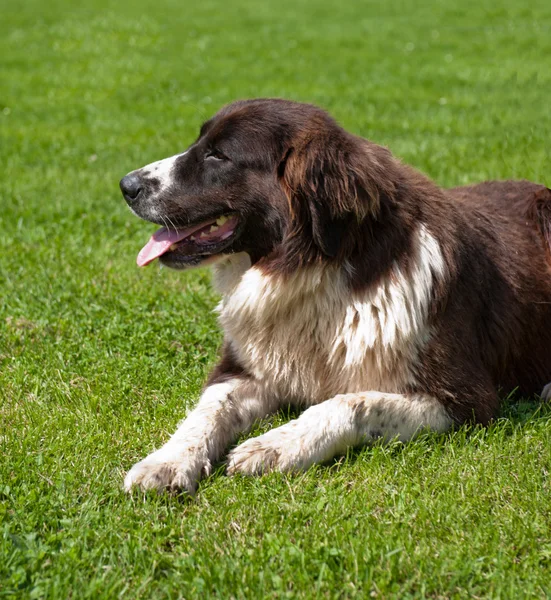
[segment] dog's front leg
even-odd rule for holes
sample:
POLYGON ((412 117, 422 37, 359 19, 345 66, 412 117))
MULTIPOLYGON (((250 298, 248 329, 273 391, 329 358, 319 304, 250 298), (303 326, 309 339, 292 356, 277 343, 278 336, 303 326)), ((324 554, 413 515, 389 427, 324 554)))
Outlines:
POLYGON ((177 430, 166 444, 135 465, 127 474, 124 483, 125 489, 129 491, 134 485, 144 489, 158 489, 181 490, 193 494, 201 477, 209 474, 212 463, 220 458, 223 452, 238 433, 248 430, 254 422, 277 409, 277 402, 264 397, 251 379, 236 377, 224 382, 211 384, 205 389, 197 406, 181 424, 177 430))
POLYGON ((443 432, 451 426, 452 420, 441 403, 433 397, 420 395, 407 395, 376 392, 365 392, 340 395, 307 409, 299 418, 259 436, 245 441, 229 454, 228 473, 260 474, 269 470, 286 471, 304 470, 315 463, 322 462, 346 451, 348 447, 360 445, 379 438, 391 439, 396 437, 403 441, 408 441, 424 428, 443 432))

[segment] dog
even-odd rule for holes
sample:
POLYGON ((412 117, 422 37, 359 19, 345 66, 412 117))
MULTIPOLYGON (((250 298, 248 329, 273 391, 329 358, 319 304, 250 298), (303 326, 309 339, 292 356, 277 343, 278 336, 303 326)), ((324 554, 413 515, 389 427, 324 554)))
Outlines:
POLYGON ((176 270, 211 264, 221 300, 217 309, 225 337, 221 357, 211 374, 198 403, 166 444, 137 464, 126 475, 125 488, 180 490, 191 494, 240 433, 286 404, 306 408, 298 418, 238 445, 227 456, 227 472, 254 475, 270 471, 298 471, 342 453, 348 448, 381 439, 410 440, 423 430, 442 432, 467 421, 487 425, 498 413, 501 395, 516 389, 525 396, 551 397, 551 190, 526 181, 491 182, 445 190, 394 157, 389 150, 345 131, 324 111, 311 105, 276 99, 256 99, 231 103, 202 125, 199 137, 186 151, 129 173, 119 183, 130 209, 141 218, 162 226, 137 256, 141 267, 155 260, 176 270))

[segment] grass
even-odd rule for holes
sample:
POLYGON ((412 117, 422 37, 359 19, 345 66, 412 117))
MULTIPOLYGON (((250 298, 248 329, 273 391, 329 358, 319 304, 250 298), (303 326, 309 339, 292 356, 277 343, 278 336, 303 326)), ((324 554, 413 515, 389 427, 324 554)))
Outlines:
POLYGON ((298 476, 269 475, 259 479, 225 478, 222 467, 201 485, 196 499, 121 493, 122 473, 166 438, 197 397, 206 374, 214 362, 220 337, 212 311, 215 301, 206 270, 181 275, 154 267, 138 271, 134 257, 153 229, 129 214, 117 189, 117 180, 129 170, 184 149, 194 138, 201 122, 221 105, 239 97, 278 96, 314 102, 327 108, 348 128, 384 145, 446 186, 492 178, 526 178, 550 185, 551 9, 549 2, 430 0, 419 4, 403 0, 342 2, 294 0, 262 1, 91 0, 83 3, 6 0, 0 21, 0 598, 8 598, 444 598, 547 598, 551 596, 551 408, 528 402, 506 405, 501 419, 488 429, 467 428, 445 435, 426 435, 409 445, 374 446, 298 476))

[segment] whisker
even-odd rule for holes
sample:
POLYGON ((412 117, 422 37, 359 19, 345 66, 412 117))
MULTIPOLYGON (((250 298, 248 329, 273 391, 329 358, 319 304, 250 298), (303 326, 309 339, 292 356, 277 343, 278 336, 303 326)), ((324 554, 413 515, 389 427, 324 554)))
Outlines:
POLYGON ((177 232, 177 228, 174 223, 170 218, 170 217, 166 216, 168 217, 166 217, 169 222, 173 227, 175 232, 177 232))

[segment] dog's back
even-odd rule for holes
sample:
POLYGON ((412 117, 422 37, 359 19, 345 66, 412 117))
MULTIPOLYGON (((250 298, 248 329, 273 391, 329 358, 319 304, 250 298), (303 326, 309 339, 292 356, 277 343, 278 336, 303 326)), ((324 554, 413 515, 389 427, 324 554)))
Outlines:
MULTIPOLYGON (((488 313, 484 317, 484 332, 492 332, 492 321, 500 331, 507 330, 511 331, 510 347, 498 382, 506 392, 518 388, 524 395, 532 395, 541 392, 541 384, 551 376, 551 272, 551 191, 544 186, 526 181, 494 181, 448 190, 471 217, 471 227, 483 231, 482 239, 491 240, 483 250, 497 268, 494 277, 485 272, 486 281, 479 281, 480 287, 497 286, 503 287, 503 293, 492 293, 485 304, 488 313), (507 318, 507 323, 499 322, 507 318)), ((499 339, 487 341, 498 343, 495 347, 499 353, 499 339)))

